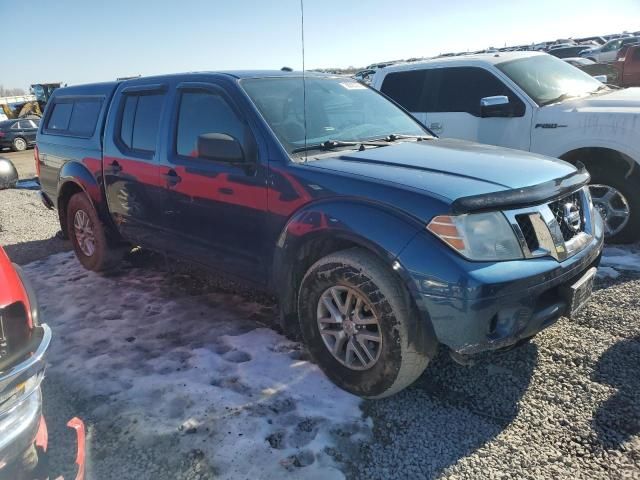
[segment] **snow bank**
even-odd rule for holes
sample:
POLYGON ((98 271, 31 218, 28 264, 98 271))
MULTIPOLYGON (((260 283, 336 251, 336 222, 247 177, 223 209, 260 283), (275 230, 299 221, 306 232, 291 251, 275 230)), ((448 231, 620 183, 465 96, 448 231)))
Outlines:
POLYGON ((261 304, 243 302, 238 296, 218 293, 189 297, 173 292, 161 274, 152 270, 133 269, 111 278, 85 271, 71 253, 63 253, 29 265, 25 269, 35 286, 46 322, 53 328, 54 338, 49 358, 50 370, 65 376, 77 391, 92 397, 98 396, 105 400, 92 413, 92 418, 112 418, 115 426, 149 442, 149 448, 154 449, 154 439, 180 431, 180 450, 187 452, 197 449, 204 453, 220 478, 344 478, 327 449, 368 436, 371 428, 370 421, 362 418, 359 399, 337 388, 311 363, 305 360, 301 346, 258 324, 261 304))

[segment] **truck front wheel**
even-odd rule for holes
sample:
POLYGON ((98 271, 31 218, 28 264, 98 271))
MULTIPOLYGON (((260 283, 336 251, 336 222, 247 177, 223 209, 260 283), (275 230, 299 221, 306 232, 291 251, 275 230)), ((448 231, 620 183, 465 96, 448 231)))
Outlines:
POLYGON ((94 271, 105 271, 115 268, 121 260, 123 253, 122 249, 110 247, 106 235, 106 228, 99 218, 91 202, 84 193, 76 193, 70 199, 67 206, 67 234, 72 243, 76 256, 86 269, 94 271))
POLYGON ((594 169, 590 172, 592 177, 590 187, 593 204, 599 212, 603 220, 605 231, 606 241, 613 243, 630 243, 640 239, 640 191, 637 187, 640 183, 640 175, 634 172, 630 178, 624 178, 617 170, 594 169))
POLYGON ((314 360, 332 381, 346 391, 367 398, 381 398, 394 394, 414 382, 423 372, 435 350, 435 340, 428 341, 425 326, 412 309, 407 290, 395 273, 374 256, 362 249, 355 248, 331 254, 321 259, 311 266, 302 281, 299 293, 298 309, 302 336, 314 360))

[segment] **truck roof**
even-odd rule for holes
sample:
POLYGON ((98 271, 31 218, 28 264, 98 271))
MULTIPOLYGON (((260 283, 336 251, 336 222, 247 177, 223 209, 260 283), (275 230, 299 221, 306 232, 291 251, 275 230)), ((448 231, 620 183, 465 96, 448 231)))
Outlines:
POLYGON ((517 59, 543 55, 547 55, 547 53, 541 52, 498 52, 441 57, 431 59, 417 62, 401 63, 385 67, 376 72, 382 75, 388 72, 393 71, 410 70, 419 69, 424 66, 441 65, 446 65, 459 63, 466 65, 484 65, 489 64, 493 65, 502 63, 517 59))
MULTIPOLYGON (((57 90, 57 96, 62 95, 87 95, 105 93, 112 91, 118 85, 122 83, 138 83, 151 80, 159 80, 174 77, 182 77, 192 75, 215 75, 232 77, 237 79, 252 78, 283 77, 300 77, 303 73, 299 71, 265 70, 231 70, 227 71, 205 71, 176 73, 133 78, 126 80, 85 84, 64 87, 57 90)), ((337 76, 316 72, 308 72, 304 72, 305 76, 322 77, 326 77, 337 76)))

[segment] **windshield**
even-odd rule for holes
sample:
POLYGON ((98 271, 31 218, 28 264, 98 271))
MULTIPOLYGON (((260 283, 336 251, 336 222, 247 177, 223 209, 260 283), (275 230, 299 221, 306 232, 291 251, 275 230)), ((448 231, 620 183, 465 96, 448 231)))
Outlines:
POLYGON ((588 95, 603 87, 602 83, 596 80, 581 70, 551 55, 537 55, 498 64, 497 67, 515 82, 521 88, 539 105, 544 105, 568 98, 588 95))
MULTIPOLYGON (((359 142, 381 138, 392 135, 426 136, 427 132, 414 120, 391 102, 375 91, 349 78, 321 78, 307 77, 305 81, 306 85, 306 109, 307 145, 318 145, 328 141, 341 142, 359 142)), ((241 84, 287 151, 291 153, 305 145, 305 136, 304 99, 302 77, 270 77, 272 78, 249 79, 243 80, 241 84)))

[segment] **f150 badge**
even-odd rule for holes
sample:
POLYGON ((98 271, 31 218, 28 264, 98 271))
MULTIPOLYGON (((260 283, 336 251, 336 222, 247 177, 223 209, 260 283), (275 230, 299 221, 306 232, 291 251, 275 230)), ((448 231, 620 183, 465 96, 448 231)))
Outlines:
POLYGON ((559 128, 567 127, 567 125, 562 125, 555 123, 537 123, 534 128, 552 129, 559 128))

